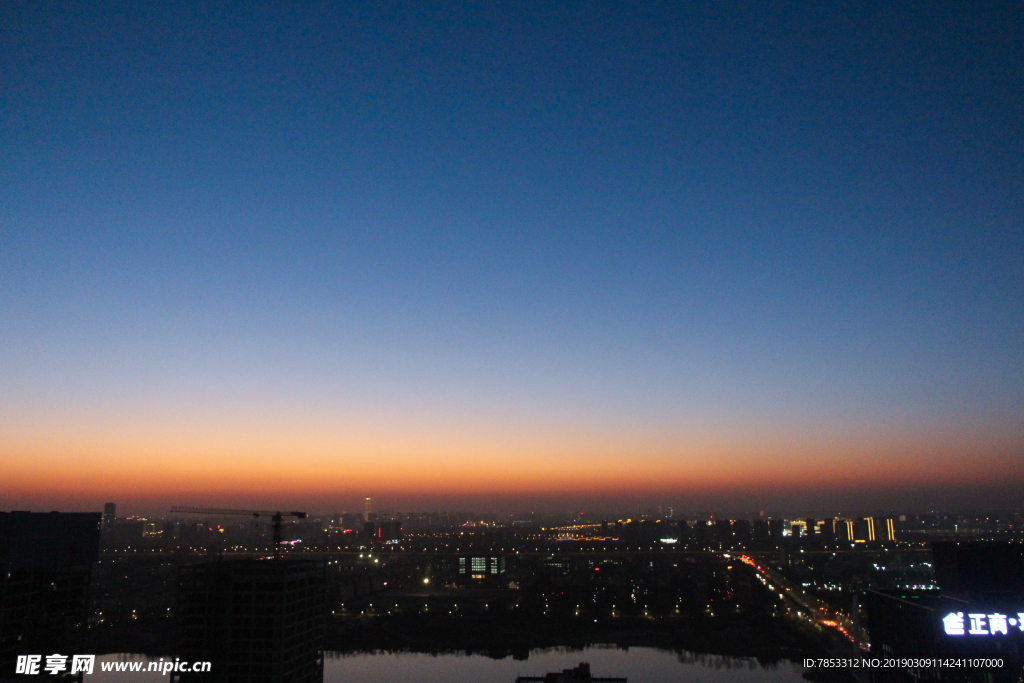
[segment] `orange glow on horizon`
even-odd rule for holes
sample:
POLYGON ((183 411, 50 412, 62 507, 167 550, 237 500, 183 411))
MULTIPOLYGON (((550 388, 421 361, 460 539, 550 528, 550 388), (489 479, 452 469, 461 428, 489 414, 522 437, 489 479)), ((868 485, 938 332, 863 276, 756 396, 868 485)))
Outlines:
POLYGON ((0 436, 0 473, 7 495, 33 496, 130 491, 135 496, 304 493, 321 494, 361 491, 413 494, 530 494, 717 491, 818 487, 854 487, 878 484, 913 486, 958 483, 981 484, 1024 480, 1021 440, 1015 435, 963 430, 952 433, 802 434, 722 437, 711 434, 643 435, 624 430, 582 434, 539 430, 461 429, 403 422, 397 427, 281 423, 254 425, 227 422, 220 424, 136 424, 114 430, 88 423, 59 430, 30 429, 10 430, 0 436))

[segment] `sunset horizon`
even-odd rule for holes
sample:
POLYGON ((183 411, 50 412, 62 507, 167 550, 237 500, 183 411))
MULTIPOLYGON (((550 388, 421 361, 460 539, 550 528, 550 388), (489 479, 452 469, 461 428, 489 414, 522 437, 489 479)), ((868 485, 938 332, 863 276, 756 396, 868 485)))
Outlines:
POLYGON ((996 9, 946 7, 933 13, 866 7, 850 12, 607 8, 593 16, 582 8, 411 8, 394 14, 357 6, 286 11, 226 5, 202 17, 185 6, 123 7, 7 8, 7 35, 0 263, 0 507, 88 507, 117 498, 153 514, 170 503, 323 504, 373 494, 397 509, 419 501, 440 507, 499 500, 557 508, 564 502, 710 501, 705 510, 860 504, 988 506, 1024 479, 1024 210, 1021 201, 1019 92, 1012 38, 980 48, 973 35, 1001 35, 996 9), (902 40, 907 25, 919 27, 920 43, 902 40))

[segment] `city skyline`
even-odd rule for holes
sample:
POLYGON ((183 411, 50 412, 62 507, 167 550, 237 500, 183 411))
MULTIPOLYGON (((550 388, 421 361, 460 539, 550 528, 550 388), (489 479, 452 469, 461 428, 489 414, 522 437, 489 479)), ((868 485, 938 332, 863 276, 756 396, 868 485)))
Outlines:
POLYGON ((1024 483, 1024 108, 1021 15, 997 3, 935 3, 926 10, 878 3, 854 7, 560 5, 556 6, 315 4, 296 8, 102 2, 88 5, 9 3, 1 9, 0 141, 0 509, 97 509, 110 499, 153 512, 174 504, 331 507, 330 500, 372 498, 388 508, 517 509, 673 504, 680 509, 864 509, 997 507, 1024 483))

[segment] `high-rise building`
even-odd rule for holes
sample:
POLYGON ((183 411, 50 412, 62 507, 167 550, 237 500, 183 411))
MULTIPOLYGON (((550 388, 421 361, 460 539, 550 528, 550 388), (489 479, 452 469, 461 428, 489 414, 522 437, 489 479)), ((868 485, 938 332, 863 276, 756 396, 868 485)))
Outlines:
POLYGON ((693 523, 693 536, 696 547, 700 549, 709 549, 713 541, 713 529, 709 522, 702 520, 698 520, 693 523))
POLYGON ((808 518, 804 520, 805 522, 805 533, 807 537, 814 537, 816 529, 816 520, 812 518, 808 518))
MULTIPOLYGON (((326 569, 323 562, 315 560, 252 560, 225 561, 180 567, 178 601, 179 639, 178 648, 183 659, 212 662, 211 673, 196 674, 196 681, 242 683, 320 683, 323 679, 322 647, 326 615, 326 569)), ((191 680, 185 675, 180 680, 184 682, 191 680)))
POLYGON ((886 542, 895 541, 895 536, 894 523, 892 518, 869 518, 871 525, 873 538, 871 540, 886 542))
POLYGON ((112 502, 109 502, 104 504, 102 523, 102 528, 104 532, 109 532, 113 525, 116 518, 116 504, 112 502))
POLYGON ((768 521, 764 519, 757 519, 753 521, 753 538, 754 548, 761 550, 765 550, 771 547, 770 531, 768 521))
POLYGON ((363 511, 363 521, 366 522, 370 521, 370 518, 373 512, 373 505, 371 497, 367 497, 364 502, 363 511))
POLYGON ((719 549, 728 549, 732 548, 733 538, 732 520, 720 519, 715 521, 714 526, 715 541, 719 544, 719 549))
POLYGON ((4 667, 19 654, 67 651, 67 640, 75 629, 85 624, 89 613, 89 592, 92 567, 98 556, 101 513, 47 513, 11 512, 0 514, 0 667, 4 667))
POLYGON ((851 540, 870 542, 874 541, 874 529, 873 518, 868 518, 857 520, 853 522, 854 528, 854 534, 851 540))
POLYGON ((751 524, 749 520, 734 520, 732 526, 733 536, 735 546, 741 548, 750 548, 753 542, 751 524))

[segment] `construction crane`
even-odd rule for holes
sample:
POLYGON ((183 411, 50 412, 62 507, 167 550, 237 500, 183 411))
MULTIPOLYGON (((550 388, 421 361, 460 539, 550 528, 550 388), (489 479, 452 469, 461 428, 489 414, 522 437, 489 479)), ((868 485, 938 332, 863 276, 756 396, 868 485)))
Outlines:
POLYGON ((208 508, 175 506, 171 508, 171 513, 184 513, 218 515, 234 515, 251 516, 257 518, 264 516, 271 516, 273 524, 274 559, 279 559, 282 539, 282 523, 284 517, 295 517, 299 519, 307 518, 307 513, 298 511, 278 511, 208 508))

